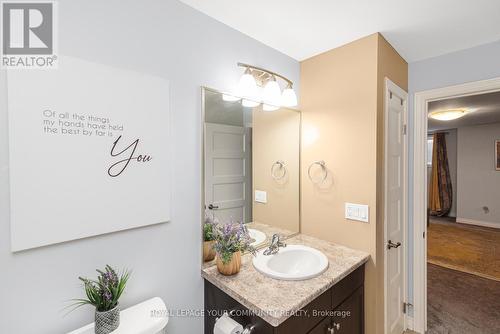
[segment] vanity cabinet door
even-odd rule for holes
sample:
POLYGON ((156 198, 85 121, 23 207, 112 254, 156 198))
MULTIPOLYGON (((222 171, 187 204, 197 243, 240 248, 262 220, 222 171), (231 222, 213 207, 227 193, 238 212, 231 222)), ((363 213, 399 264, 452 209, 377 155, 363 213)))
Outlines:
POLYGON ((332 303, 334 309, 342 303, 346 299, 350 296, 360 287, 364 285, 364 265, 354 271, 346 277, 332 287, 332 303))
POLYGON ((329 289, 295 314, 289 318, 277 328, 276 334, 303 334, 308 333, 317 326, 332 309, 331 298, 331 289, 329 289))
POLYGON ((331 323, 332 321, 330 317, 327 317, 322 321, 313 329, 307 334, 331 334, 331 323))
POLYGON ((334 315, 332 318, 332 328, 334 330, 326 333, 330 334, 364 334, 364 294, 363 287, 360 287, 349 297, 338 306, 334 311, 334 315))
POLYGON ((364 334, 364 315, 363 311, 364 307, 363 301, 364 297, 363 291, 363 287, 361 287, 356 290, 351 295, 335 308, 332 317, 327 317, 324 319, 312 330, 307 334, 364 334))

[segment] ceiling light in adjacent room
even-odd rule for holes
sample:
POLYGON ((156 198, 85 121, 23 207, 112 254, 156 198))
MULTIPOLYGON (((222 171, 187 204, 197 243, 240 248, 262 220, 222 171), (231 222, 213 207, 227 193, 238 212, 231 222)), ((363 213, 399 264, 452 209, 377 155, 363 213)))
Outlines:
POLYGON ((443 121, 448 121, 457 119, 462 117, 469 113, 469 110, 465 109, 461 108, 463 109, 454 109, 440 110, 434 111, 429 113, 428 117, 436 120, 443 121))

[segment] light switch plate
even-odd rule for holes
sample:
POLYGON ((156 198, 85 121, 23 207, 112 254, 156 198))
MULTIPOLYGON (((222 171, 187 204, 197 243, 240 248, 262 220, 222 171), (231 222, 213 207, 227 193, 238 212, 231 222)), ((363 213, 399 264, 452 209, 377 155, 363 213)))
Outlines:
POLYGON ((357 204, 349 203, 345 203, 345 218, 350 220, 354 220, 368 223, 369 221, 369 209, 368 205, 357 204))
POLYGON ((267 191, 255 190, 255 201, 261 203, 267 203, 267 191))

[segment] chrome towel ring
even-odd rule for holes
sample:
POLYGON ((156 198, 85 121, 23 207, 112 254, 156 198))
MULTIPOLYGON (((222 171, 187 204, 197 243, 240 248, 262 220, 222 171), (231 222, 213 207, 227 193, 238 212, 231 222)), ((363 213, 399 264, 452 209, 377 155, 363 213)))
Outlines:
POLYGON ((277 161, 272 164, 271 169, 271 176, 275 181, 282 180, 286 175, 287 171, 286 166, 284 162, 280 160, 277 161))
POLYGON ((313 161, 315 162, 311 163, 308 169, 308 176, 310 180, 314 183, 323 183, 327 178, 328 174, 328 170, 327 170, 325 161, 321 160, 317 161, 313 161), (318 180, 314 180, 311 174, 312 167, 315 165, 319 165, 321 167, 323 176, 322 177, 322 178, 318 180))

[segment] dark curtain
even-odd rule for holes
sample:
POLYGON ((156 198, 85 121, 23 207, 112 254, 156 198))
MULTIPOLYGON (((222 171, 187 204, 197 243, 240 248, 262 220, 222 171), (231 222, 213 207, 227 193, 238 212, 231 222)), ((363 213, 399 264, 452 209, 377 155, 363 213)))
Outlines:
POLYGON ((452 205, 452 184, 449 169, 446 145, 445 134, 443 133, 435 133, 433 136, 433 147, 432 168, 429 187, 429 207, 430 215, 437 216, 444 216, 448 214, 452 205))

